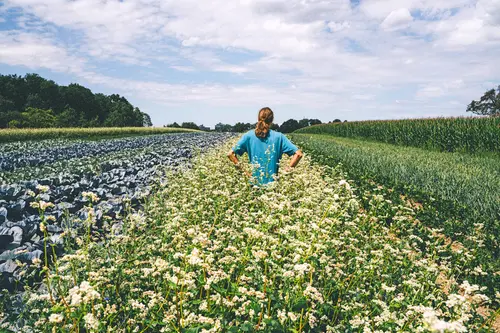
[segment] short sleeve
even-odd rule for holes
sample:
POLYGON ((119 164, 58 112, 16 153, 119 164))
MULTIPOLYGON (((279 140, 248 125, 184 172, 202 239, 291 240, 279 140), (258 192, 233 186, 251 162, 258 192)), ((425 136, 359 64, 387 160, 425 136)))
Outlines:
POLYGON ((294 155, 297 151, 298 149, 286 136, 282 134, 281 147, 281 152, 290 156, 294 155))
POLYGON ((243 155, 244 153, 248 151, 247 146, 247 134, 243 135, 237 143, 232 149, 235 154, 239 156, 243 155))

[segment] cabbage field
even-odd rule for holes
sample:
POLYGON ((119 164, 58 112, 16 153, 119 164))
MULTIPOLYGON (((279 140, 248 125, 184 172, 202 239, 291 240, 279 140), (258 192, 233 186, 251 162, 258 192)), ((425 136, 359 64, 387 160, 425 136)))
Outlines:
MULTIPOLYGON (((87 140, 61 138, 39 141, 20 141, 1 144, 0 163, 2 186, 0 190, 1 254, 0 332, 265 332, 354 332, 371 333, 394 332, 497 332, 500 291, 495 282, 492 257, 482 257, 498 238, 483 232, 495 226, 479 223, 454 229, 429 207, 424 207, 409 194, 397 193, 399 200, 394 197, 397 187, 373 181, 359 182, 354 163, 378 163, 389 169, 389 161, 375 159, 376 149, 366 145, 363 159, 323 138, 309 135, 292 135, 293 140, 305 151, 305 158, 290 172, 282 172, 276 181, 265 187, 252 186, 246 177, 227 160, 226 153, 236 141, 235 134, 197 133, 171 134, 87 140), (467 232, 467 243, 450 238, 450 233, 467 232)), ((388 151, 387 158, 397 158, 412 152, 388 151)), ((438 166, 429 163, 430 170, 439 171, 438 166)), ((288 161, 285 157, 281 171, 288 161)), ((410 154, 409 161, 417 160, 410 154)))
POLYGON ((94 141, 70 140, 64 139, 37 141, 26 141, 3 144, 0 156, 1 185, 0 190, 0 249, 1 271, 0 289, 16 290, 22 287, 26 281, 36 280, 36 273, 32 276, 23 274, 21 269, 24 264, 30 264, 43 256, 44 250, 52 247, 58 255, 64 251, 64 234, 73 232, 82 228, 82 223, 88 216, 89 193, 99 197, 99 202, 94 207, 96 223, 95 228, 100 230, 108 220, 118 221, 122 218, 126 204, 132 209, 140 208, 141 200, 148 195, 153 184, 162 180, 162 176, 165 168, 185 168, 193 156, 224 140, 228 135, 220 134, 202 135, 194 134, 167 134, 94 141), (40 208, 50 212, 46 219, 47 240, 40 228, 41 221, 40 208))

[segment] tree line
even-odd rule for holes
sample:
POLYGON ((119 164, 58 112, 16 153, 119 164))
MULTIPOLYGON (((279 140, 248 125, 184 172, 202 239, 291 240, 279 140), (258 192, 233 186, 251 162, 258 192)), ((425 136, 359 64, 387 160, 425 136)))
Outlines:
MULTIPOLYGON (((198 125, 193 122, 183 122, 181 125, 175 122, 164 126, 166 127, 181 128, 186 128, 200 130, 204 131, 227 132, 238 132, 240 133, 248 131, 256 127, 256 123, 245 123, 239 122, 233 125, 220 123, 216 124, 213 130, 203 125, 198 125)), ((305 118, 300 120, 290 119, 284 122, 280 125, 276 124, 272 124, 271 129, 284 133, 290 133, 296 130, 309 126, 323 124, 319 119, 309 119, 305 118)), ((342 122, 339 118, 329 122, 330 123, 342 122)))
POLYGON ((26 74, 25 76, 11 75, 0 75, 0 128, 32 128, 65 127, 135 127, 152 126, 150 116, 131 104, 126 98, 117 94, 107 95, 100 93, 94 94, 89 88, 73 83, 67 86, 58 85, 54 81, 43 78, 37 74, 26 74))

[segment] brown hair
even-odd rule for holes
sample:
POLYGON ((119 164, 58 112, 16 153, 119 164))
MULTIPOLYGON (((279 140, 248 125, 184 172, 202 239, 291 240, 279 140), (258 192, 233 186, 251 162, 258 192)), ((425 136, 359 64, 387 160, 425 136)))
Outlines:
POLYGON ((274 115, 272 110, 268 107, 263 107, 259 112, 258 116, 258 120, 255 131, 256 136, 263 138, 267 137, 268 134, 272 123, 274 119, 274 115))

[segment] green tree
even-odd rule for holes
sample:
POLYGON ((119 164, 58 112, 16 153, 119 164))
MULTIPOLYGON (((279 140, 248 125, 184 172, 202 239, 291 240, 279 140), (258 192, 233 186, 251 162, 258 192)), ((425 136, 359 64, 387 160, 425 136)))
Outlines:
POLYGON ((9 121, 8 126, 8 128, 21 128, 21 121, 17 120, 14 119, 14 120, 9 121))
MULTIPOLYGON (((146 126, 144 124, 145 120, 144 115, 146 113, 141 112, 141 111, 138 107, 134 107, 133 109, 133 113, 131 121, 129 125, 128 126, 138 127, 142 127, 146 126)), ((149 124, 150 122, 152 127, 152 125, 151 120, 148 114, 149 124)))
POLYGON ((48 81, 39 75, 34 73, 28 73, 30 74, 26 74, 24 78, 26 91, 27 91, 27 94, 37 94, 40 92, 43 82, 48 81))
POLYGON ((93 128, 97 127, 101 127, 105 126, 105 125, 101 123, 98 117, 97 116, 92 119, 88 120, 82 119, 82 127, 93 128))
POLYGON ((309 119, 305 118, 299 121, 298 122, 299 129, 301 128, 308 127, 314 125, 322 124, 322 122, 318 119, 309 119))
POLYGON ((95 118, 96 116, 99 117, 99 108, 93 93, 92 94, 91 90, 80 85, 72 83, 68 86, 63 88, 62 92, 65 103, 70 107, 82 113, 85 119, 90 120, 95 118))
MULTIPOLYGON (((78 84, 73 83, 68 86, 59 86, 53 81, 44 79, 37 74, 26 74, 25 76, 11 75, 0 75, 0 127, 7 127, 10 122, 16 120, 12 123, 17 127, 36 127, 40 125, 33 120, 29 108, 35 109, 52 110, 51 115, 57 117, 51 126, 83 126, 87 127, 110 126, 151 126, 150 117, 129 103, 125 97, 115 94, 109 96, 102 94, 95 94, 89 89, 78 84), (8 113, 12 111, 19 111, 19 113, 8 113)), ((43 113, 44 119, 40 122, 47 127, 47 120, 51 117, 43 113)))
POLYGON ((100 123, 103 124, 108 116, 113 102, 110 96, 107 96, 101 93, 99 93, 94 95, 94 96, 96 103, 98 118, 100 123))
POLYGON ((133 106, 128 103, 121 100, 117 100, 112 103, 111 111, 108 116, 105 122, 105 127, 122 127, 133 126, 136 122, 136 117, 133 106))
POLYGON ((240 133, 245 132, 249 130, 254 127, 252 124, 248 123, 244 123, 238 122, 232 127, 232 131, 235 132, 240 133))
POLYGON ((57 116, 57 126, 60 127, 79 127, 83 126, 84 122, 83 115, 74 109, 69 107, 57 116))
POLYGON ((0 95, 0 113, 5 112, 14 111, 15 109, 15 107, 14 102, 0 95))
POLYGON ((30 93, 27 98, 26 101, 25 108, 29 108, 30 107, 32 108, 47 109, 48 106, 37 93, 30 93))
POLYGON ((25 79, 21 76, 15 75, 8 75, 6 76, 0 75, 0 91, 3 97, 7 100, 11 101, 13 104, 12 110, 17 110, 21 111, 24 110, 24 105, 26 104, 27 92, 26 83, 25 79))
POLYGON ((286 121, 280 126, 280 131, 283 133, 290 133, 300 128, 299 125, 298 121, 294 119, 290 119, 286 121))
POLYGON ((304 119, 299 120, 298 123, 298 128, 302 128, 310 126, 309 125, 309 119, 304 118, 304 119))
POLYGON ((21 126, 22 116, 20 112, 16 111, 7 111, 5 112, 0 112, 0 128, 3 128, 12 127, 8 125, 13 121, 15 121, 11 124, 15 124, 16 128, 21 126))
POLYGON ((145 127, 149 127, 153 126, 150 116, 146 113, 142 113, 143 119, 143 126, 145 127))
POLYGON ((46 107, 52 109, 56 115, 57 115, 64 111, 66 105, 63 98, 61 93, 60 88, 54 81, 50 80, 45 80, 40 83, 40 90, 38 94, 46 107))
POLYGON ((215 131, 218 132, 231 132, 232 130, 232 126, 229 124, 227 124, 219 123, 215 125, 215 131))
POLYGON ((467 112, 471 112, 480 115, 494 116, 496 117, 500 116, 500 84, 496 90, 492 89, 488 91, 481 97, 479 101, 474 100, 469 104, 467 108, 467 112))
POLYGON ((28 107, 25 111, 21 113, 22 118, 21 125, 22 127, 35 128, 39 128, 56 127, 56 118, 53 113, 52 109, 41 109, 28 107))
POLYGON ((186 128, 191 129, 199 130, 198 124, 197 126, 194 122, 183 122, 181 126, 182 128, 186 128))
POLYGON ((175 128, 181 128, 181 126, 176 122, 175 122, 171 124, 167 124, 166 127, 175 128))

